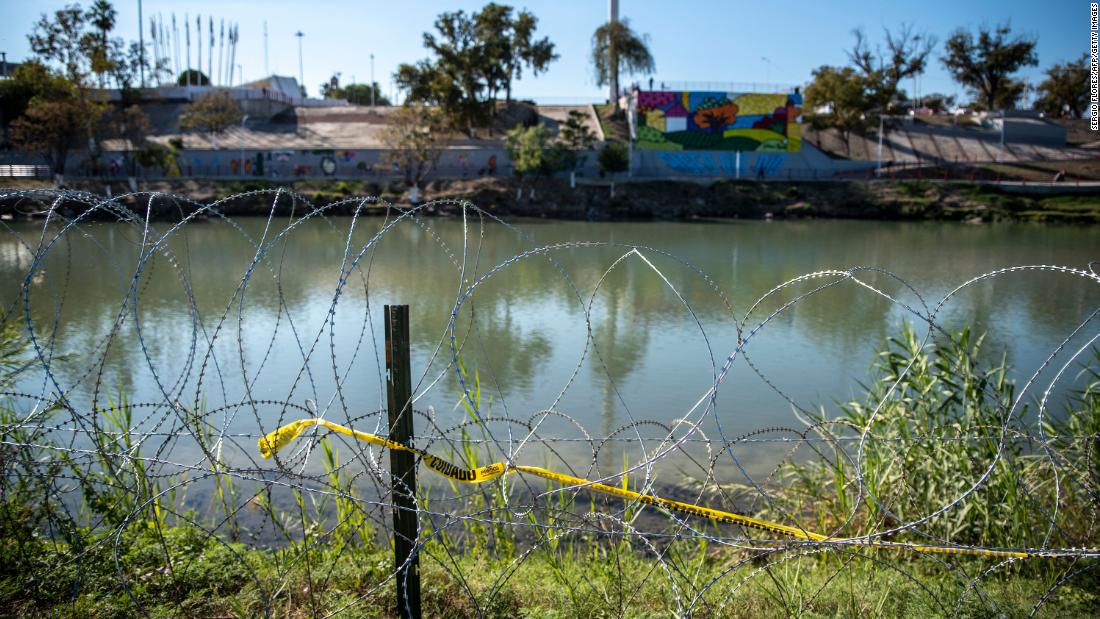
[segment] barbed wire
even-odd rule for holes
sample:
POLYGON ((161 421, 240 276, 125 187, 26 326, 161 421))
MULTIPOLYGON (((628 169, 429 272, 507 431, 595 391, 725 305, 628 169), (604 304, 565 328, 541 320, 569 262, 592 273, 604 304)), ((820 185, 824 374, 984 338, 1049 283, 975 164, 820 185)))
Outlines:
MULTIPOLYGON (((144 615, 161 601, 145 584, 162 578, 182 582, 196 551, 168 543, 172 528, 196 531, 254 585, 252 613, 278 615, 290 596, 313 616, 340 616, 382 599, 402 566, 362 569, 355 594, 326 597, 324 585, 394 538, 392 497, 408 488, 389 472, 384 357, 377 318, 379 300, 415 282, 387 282, 378 247, 408 231, 421 235, 453 275, 452 290, 430 290, 434 323, 446 326, 417 340, 422 367, 414 382, 415 449, 426 465, 417 502, 416 552, 433 572, 453 583, 467 613, 486 616, 535 561, 562 562, 562 543, 617 558, 633 553, 648 565, 640 582, 619 568, 617 599, 607 614, 629 615, 642 586, 666 591, 677 615, 720 616, 744 586, 782 580, 787 565, 807 563, 827 576, 797 586, 808 610, 841 575, 866 565, 895 574, 942 615, 1002 611, 997 595, 985 585, 1010 570, 1045 570, 1050 582, 1032 601, 1032 615, 1096 565, 1100 472, 1100 381, 1083 388, 1075 413, 1062 411, 1064 392, 1082 365, 1094 368, 1098 307, 1079 316, 1017 390, 972 341, 940 324, 946 306, 965 290, 995 279, 1025 276, 1064 277, 1089 290, 1100 281, 1094 266, 1022 265, 981 273, 932 299, 895 273, 874 266, 819 270, 776 283, 739 313, 716 279, 692 262, 655 246, 579 239, 540 245, 527 231, 463 200, 440 200, 405 209, 377 197, 356 196, 321 205, 284 188, 240 193, 205 204, 182 196, 143 192, 107 198, 73 190, 0 190, 0 212, 40 218, 33 225, 0 219, 10 243, 0 251, 0 272, 10 297, 0 300, 0 322, 6 325, 0 463, 5 502, 30 500, 42 514, 34 525, 68 550, 19 578, 28 587, 110 548, 118 590, 144 615), (768 375, 750 355, 759 336, 810 298, 847 285, 892 307, 920 328, 875 359, 879 376, 863 401, 846 404, 831 418, 768 375), (707 386, 682 410, 663 412, 639 407, 611 367, 617 342, 599 342, 595 310, 612 278, 625 272, 660 283, 698 338, 707 386), (577 315, 582 350, 548 403, 527 409, 510 398, 499 370, 514 351, 490 347, 481 294, 533 263, 546 264, 558 281, 531 284, 561 287, 577 315), (795 426, 771 425, 737 434, 717 403, 735 367, 758 378, 790 410, 795 426), (590 430, 569 397, 586 367, 597 373, 626 423, 590 430), (234 272, 227 298, 208 272, 196 270, 196 240, 215 233, 245 266, 234 272), (164 564, 135 580, 133 538, 153 530, 164 564), (335 246, 325 274, 286 274, 294 253, 335 246), (249 551, 283 550, 276 575, 261 573, 249 551), (700 315, 698 285, 720 309, 720 335, 700 315), (487 551, 497 562, 491 574, 475 573, 469 557, 487 551), (685 563, 686 552, 719 560, 702 576, 685 563), (489 237, 505 234, 524 249, 501 257, 489 237), (461 235, 450 239, 429 215, 451 213, 461 235), (323 420, 275 444, 273 437, 302 420, 323 420), (226 213, 245 211, 262 216, 263 226, 244 226, 226 213), (931 571, 957 587, 928 587, 922 575, 931 571), (287 293, 312 279, 308 304, 287 293), (584 283, 564 259, 578 257, 587 270, 584 283), (783 448, 760 463, 750 447, 783 448), (291 596, 286 587, 302 577, 309 585, 291 596), (693 283, 690 291, 674 283, 673 270, 693 283), (319 245, 308 236, 316 227, 327 232, 319 245), (91 298, 99 296, 100 314, 90 317, 91 298), (447 400, 459 417, 436 410, 447 400), (720 348, 732 331, 733 350, 720 348)), ((581 590, 589 585, 564 579, 550 586, 581 590)), ((80 579, 66 596, 81 596, 80 579)))

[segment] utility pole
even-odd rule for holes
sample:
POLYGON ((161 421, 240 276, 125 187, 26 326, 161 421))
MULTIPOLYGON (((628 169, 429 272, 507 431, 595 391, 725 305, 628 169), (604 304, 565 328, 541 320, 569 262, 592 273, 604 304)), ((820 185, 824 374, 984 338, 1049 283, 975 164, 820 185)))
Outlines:
POLYGON ((760 58, 765 62, 766 66, 766 84, 765 88, 770 88, 771 81, 770 83, 771 64, 772 64, 770 59, 766 57, 760 58))
POLYGON ((143 23, 142 0, 138 0, 138 9, 139 39, 139 53, 140 79, 141 87, 145 88, 145 73, 144 75, 145 60, 144 51, 145 53, 143 33, 144 32, 143 23))
POLYGON ((299 56, 299 67, 300 71, 299 80, 299 85, 302 92, 302 98, 305 98, 304 72, 303 69, 302 40, 304 33, 299 30, 293 35, 298 38, 299 56))
POLYGON ((370 92, 371 96, 370 98, 372 108, 375 106, 375 98, 374 63, 374 55, 372 52, 370 55, 370 63, 371 77, 370 92))

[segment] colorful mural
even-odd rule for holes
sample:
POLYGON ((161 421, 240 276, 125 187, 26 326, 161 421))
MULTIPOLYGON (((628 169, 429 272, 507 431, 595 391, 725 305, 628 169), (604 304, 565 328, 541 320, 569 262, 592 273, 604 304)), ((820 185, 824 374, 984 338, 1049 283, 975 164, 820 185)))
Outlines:
POLYGON ((800 130, 802 98, 799 93, 781 94, 668 91, 639 91, 637 102, 637 148, 672 151, 699 150, 754 151, 761 152, 798 152, 801 148, 800 130))

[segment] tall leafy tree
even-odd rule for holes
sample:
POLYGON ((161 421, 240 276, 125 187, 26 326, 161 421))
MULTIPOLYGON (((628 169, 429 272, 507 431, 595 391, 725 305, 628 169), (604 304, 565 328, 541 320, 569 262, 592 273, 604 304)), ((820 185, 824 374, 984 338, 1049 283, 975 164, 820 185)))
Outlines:
POLYGON ((841 132, 847 146, 852 131, 866 129, 872 121, 871 112, 875 104, 872 98, 867 96, 868 89, 867 78, 852 67, 839 67, 823 66, 813 71, 813 80, 807 87, 805 93, 805 108, 810 112, 806 115, 817 128, 834 128, 841 132))
POLYGON ((959 29, 946 40, 943 63, 956 81, 970 89, 985 108, 991 110, 1008 108, 1025 93, 1023 83, 1013 79, 1011 75, 1025 66, 1034 66, 1039 63, 1035 49, 1038 41, 1034 38, 1023 36, 1012 36, 1010 25, 1004 24, 993 28, 980 26, 976 37, 970 31, 959 29))
POLYGON ((463 11, 443 13, 435 20, 435 32, 424 33, 424 45, 431 53, 431 57, 413 64, 401 64, 396 75, 396 82, 407 92, 407 100, 438 105, 453 125, 469 133, 495 110, 491 103, 502 90, 510 103, 513 81, 521 78, 523 69, 527 68, 536 75, 545 70, 556 57, 553 43, 546 38, 536 39, 537 18, 525 10, 515 15, 511 6, 490 3, 476 13, 468 14, 463 11))
POLYGON ((12 74, 10 79, 0 80, 0 123, 6 132, 12 122, 23 115, 35 96, 49 101, 73 95, 73 87, 71 82, 34 59, 20 64, 12 74))
POLYGON ((88 14, 75 4, 41 16, 28 36, 29 45, 41 64, 32 70, 41 89, 30 98, 21 117, 11 122, 11 140, 16 147, 29 152, 37 152, 44 155, 57 174, 64 172, 69 152, 93 137, 106 107, 90 96, 88 78, 93 73, 102 74, 110 69, 110 45, 103 44, 115 19, 109 3, 98 2, 88 14), (58 68, 54 74, 51 67, 58 68))
POLYGON ((46 64, 55 64, 61 67, 63 74, 75 85, 80 88, 85 87, 88 74, 92 71, 92 59, 95 55, 95 36, 89 36, 86 30, 88 15, 77 5, 71 5, 54 12, 53 17, 43 14, 35 24, 28 38, 32 51, 46 64))
POLYGON ((535 37, 539 18, 524 9, 512 17, 513 7, 490 3, 475 15, 479 36, 486 48, 487 55, 491 61, 486 67, 486 80, 489 85, 490 98, 494 98, 500 86, 505 90, 505 101, 511 103, 512 81, 521 79, 524 66, 535 76, 546 70, 552 62, 559 57, 554 50, 554 44, 546 37, 539 39, 535 37))
POLYGON ((36 97, 31 100, 24 114, 11 124, 11 141, 19 150, 42 154, 56 174, 63 174, 70 151, 79 146, 99 120, 103 112, 104 105, 82 99, 74 91, 64 96, 36 97))
POLYGON ((510 80, 513 52, 510 39, 513 7, 493 3, 489 3, 472 16, 481 64, 476 67, 485 86, 484 91, 489 102, 495 100, 498 92, 504 89, 510 80))
POLYGON ((461 11, 440 14, 435 22, 436 33, 427 32, 423 34, 424 47, 431 51, 434 57, 420 61, 414 65, 404 64, 399 66, 396 76, 397 84, 407 92, 406 101, 438 105, 453 125, 471 133, 474 126, 484 120, 486 106, 480 95, 486 88, 481 69, 489 56, 479 39, 473 16, 461 11))
POLYGON ((85 16, 93 30, 86 33, 84 43, 86 50, 90 57, 90 69, 98 78, 100 88, 104 86, 104 77, 114 70, 114 59, 112 59, 110 34, 116 24, 117 12, 108 0, 96 0, 85 16))
POLYGON ((648 35, 638 35, 629 27, 629 20, 608 21, 593 33, 591 61, 595 71, 597 86, 609 85, 609 96, 616 112, 620 112, 619 103, 619 75, 652 74, 655 70, 655 63, 648 47, 648 35))
POLYGON ((1035 108, 1050 116, 1066 118, 1081 118, 1089 102, 1089 57, 1087 53, 1079 60, 1053 65, 1045 71, 1046 79, 1038 85, 1037 91, 1039 96, 1035 103, 1035 108))

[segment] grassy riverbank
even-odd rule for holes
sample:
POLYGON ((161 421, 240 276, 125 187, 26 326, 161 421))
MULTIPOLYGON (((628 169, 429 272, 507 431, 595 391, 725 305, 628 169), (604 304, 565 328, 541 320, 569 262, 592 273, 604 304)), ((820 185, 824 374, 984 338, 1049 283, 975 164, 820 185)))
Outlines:
MULTIPOLYGON (((1004 187, 967 183, 942 183, 916 180, 869 182, 782 182, 720 181, 708 184, 685 181, 655 181, 617 182, 613 198, 606 179, 585 179, 574 189, 563 179, 546 179, 522 184, 514 178, 481 178, 469 180, 432 180, 421 194, 421 200, 446 199, 465 200, 501 216, 513 216, 600 220, 673 220, 711 218, 834 218, 894 220, 943 220, 972 222, 1019 221, 1079 223, 1100 223, 1100 192, 1080 193, 1068 186, 1063 194, 1051 193, 1049 188, 1004 187)), ((209 181, 181 180, 139 183, 139 189, 185 196, 203 202, 230 197, 244 192, 286 186, 318 205, 362 195, 377 196, 394 204, 408 204, 409 196, 405 187, 395 182, 309 180, 280 184, 263 181, 209 181)), ((222 206, 228 215, 268 214, 272 201, 266 197, 234 198, 222 206)), ((105 195, 107 188, 102 182, 73 181, 72 188, 105 195)), ((8 200, 0 208, 27 212, 28 205, 8 200)), ((111 184, 112 195, 122 195, 130 190, 123 182, 111 184)), ((165 208, 162 217, 178 217, 179 208, 165 208)), ((352 213, 355 203, 336 209, 340 213, 352 213)), ((444 207, 432 212, 443 214, 457 209, 444 207)), ((281 207, 289 212, 290 201, 281 207)))
MULTIPOLYGON (((448 555, 437 545, 429 545, 421 562, 424 617, 618 617, 679 616, 694 604, 694 616, 767 617, 903 617, 994 616, 989 600, 1007 617, 1026 616, 1055 580, 1053 573, 1012 567, 979 582, 980 590, 965 591, 968 579, 999 563, 993 560, 968 559, 954 574, 928 560, 881 558, 866 550, 774 562, 748 562, 746 554, 705 545, 665 554, 661 563, 643 549, 580 538, 557 551, 537 551, 519 563, 481 551, 448 555)), ((91 539, 79 554, 67 546, 16 537, 19 531, 3 530, 0 605, 7 616, 127 618, 136 616, 135 598, 150 617, 260 617, 269 608, 272 617, 393 617, 392 549, 386 548, 327 548, 323 542, 313 549, 251 550, 240 544, 220 545, 195 528, 173 527, 160 533, 136 525, 117 538, 107 535, 91 539), (165 561, 166 549, 175 560, 165 561)), ((1091 615, 1100 601, 1096 576, 1084 575, 1060 589, 1044 604, 1042 617, 1083 617, 1091 615)))
MULTIPOLYGON (((151 617, 204 617, 307 616, 392 617, 392 550, 383 532, 386 515, 362 500, 338 451, 324 440, 314 455, 324 462, 324 494, 297 493, 288 507, 276 507, 269 488, 248 489, 240 474, 221 474, 206 512, 180 507, 169 483, 148 470, 126 401, 120 397, 100 412, 103 428, 95 436, 95 464, 80 465, 50 437, 27 427, 11 408, 1 408, 0 479, 4 500, 0 518, 0 612, 13 617, 132 617, 139 607, 151 617), (278 544, 260 544, 240 522, 242 512, 264 521, 284 538, 278 544)), ((1100 604, 1100 574, 1091 569, 1097 559, 1032 559, 1021 561, 844 546, 771 546, 773 534, 690 518, 686 522, 699 533, 666 522, 664 530, 634 535, 642 507, 613 499, 581 507, 557 493, 541 497, 533 510, 515 511, 486 483, 444 512, 473 515, 437 529, 425 516, 421 522, 427 542, 421 559, 425 616, 558 617, 682 615, 690 607, 697 616, 1026 616, 1038 602, 1047 616, 1087 616, 1100 604)), ((1016 394, 1004 362, 967 331, 927 346, 908 329, 883 345, 862 397, 814 417, 809 433, 828 439, 813 459, 791 458, 766 487, 771 499, 753 508, 734 495, 757 496, 746 486, 703 484, 702 501, 713 506, 739 504, 763 519, 792 522, 840 537, 885 531, 935 512, 972 492, 971 497, 921 524, 922 536, 906 530, 887 540, 990 547, 1096 547, 1098 461, 1095 456, 1100 429, 1100 354, 1093 354, 1065 410, 1048 412, 1045 447, 1037 448, 1024 425, 1003 419, 1016 394), (859 461, 843 438, 873 428, 859 461)), ((12 361, 25 352, 9 328, 0 359, 12 361)), ((197 415, 188 421, 202 437, 204 421, 197 415)), ((228 471, 214 454, 210 472, 228 471)), ((426 505, 445 496, 422 497, 426 505)))

